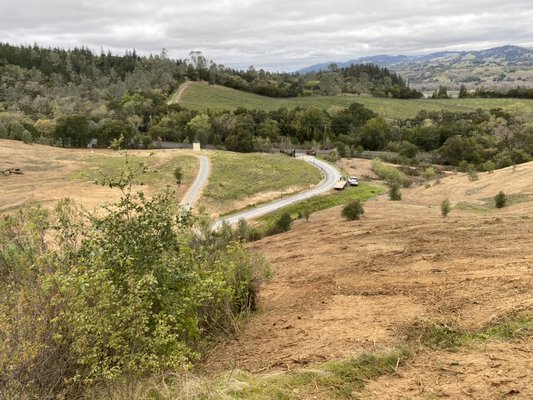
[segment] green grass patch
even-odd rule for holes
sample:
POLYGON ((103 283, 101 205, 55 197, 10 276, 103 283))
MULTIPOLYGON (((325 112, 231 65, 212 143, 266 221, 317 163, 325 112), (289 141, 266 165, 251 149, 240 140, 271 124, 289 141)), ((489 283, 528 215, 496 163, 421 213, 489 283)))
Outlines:
POLYGON ((72 178, 96 182, 105 176, 118 178, 127 165, 134 170, 138 170, 143 163, 147 168, 147 172, 139 177, 138 181, 147 186, 155 188, 176 184, 173 174, 174 170, 178 165, 182 167, 184 174, 182 184, 189 184, 196 178, 198 167, 198 159, 191 155, 181 155, 177 154, 169 157, 159 157, 156 151, 150 157, 150 152, 145 155, 130 155, 126 156, 119 153, 101 154, 96 153, 82 158, 86 165, 86 167, 75 174, 72 178))
POLYGON ((228 211, 234 208, 235 203, 263 192, 282 191, 290 189, 307 189, 321 180, 321 172, 315 167, 304 161, 295 159, 282 154, 238 153, 220 151, 211 154, 211 163, 212 169, 208 184, 203 193, 203 204, 209 207, 215 207, 220 211, 228 211))
POLYGON ((488 204, 475 204, 464 202, 459 202, 452 208, 455 209, 460 210, 477 213, 486 213, 490 211, 490 208, 488 204))
MULTIPOLYGON (((531 200, 531 196, 527 194, 511 194, 506 196, 507 201, 506 206, 532 201, 531 200)), ((491 200, 493 204, 494 202, 494 198, 492 198, 491 200)))
MULTIPOLYGON (((494 197, 493 197, 483 199, 483 204, 476 204, 464 202, 460 202, 455 205, 454 208, 455 209, 481 214, 490 212, 493 210, 498 210, 495 205, 494 197)), ((506 195, 506 208, 512 205, 532 201, 531 196, 526 194, 513 194, 509 195, 506 195)))
POLYGON ((354 187, 348 186, 345 190, 335 191, 329 193, 311 198, 306 200, 280 209, 273 213, 267 214, 256 221, 261 225, 260 229, 266 231, 273 226, 275 221, 284 213, 289 213, 293 219, 297 218, 307 210, 310 214, 318 211, 329 208, 345 204, 355 199, 366 200, 376 196, 385 192, 384 188, 360 182, 358 187, 354 187))
POLYGON ((438 349, 455 350, 460 346, 462 346, 490 340, 508 340, 520 337, 533 336, 533 315, 510 318, 491 324, 477 331, 467 331, 454 328, 446 324, 438 324, 426 325, 422 324, 416 325, 407 330, 405 337, 406 342, 415 347, 427 348, 433 350, 438 349))
POLYGON ((341 106, 346 107, 355 102, 361 103, 386 118, 411 118, 415 116, 422 110, 432 111, 445 110, 455 112, 461 112, 474 111, 479 108, 488 110, 492 108, 507 108, 513 105, 519 104, 533 113, 533 100, 513 99, 449 99, 437 100, 431 99, 409 100, 378 98, 367 96, 346 95, 334 96, 314 96, 283 99, 266 97, 221 86, 211 85, 201 82, 191 82, 190 86, 185 89, 179 104, 187 108, 199 111, 214 110, 212 111, 234 110, 239 107, 244 107, 250 109, 260 109, 268 111, 275 110, 281 107, 286 107, 290 109, 300 106, 307 107, 316 106, 322 109, 327 109, 332 106, 341 106))
POLYGON ((238 399, 296 399, 301 398, 300 393, 310 393, 317 394, 317 398, 338 399, 351 399, 356 391, 363 389, 366 381, 387 374, 393 373, 401 361, 409 355, 408 350, 394 350, 389 352, 377 353, 364 353, 357 357, 345 360, 329 362, 318 365, 311 369, 303 369, 257 377, 251 374, 239 373, 235 376, 236 380, 245 384, 238 389, 231 389, 227 391, 231 398, 238 399))

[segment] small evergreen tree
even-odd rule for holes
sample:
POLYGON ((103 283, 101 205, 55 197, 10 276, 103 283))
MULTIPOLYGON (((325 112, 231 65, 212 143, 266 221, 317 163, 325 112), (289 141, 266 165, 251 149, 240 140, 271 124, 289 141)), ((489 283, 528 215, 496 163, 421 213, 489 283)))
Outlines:
POLYGON ((21 136, 22 141, 26 144, 32 144, 33 142, 33 138, 30 132, 26 130, 25 129, 23 133, 22 134, 22 138, 21 136))

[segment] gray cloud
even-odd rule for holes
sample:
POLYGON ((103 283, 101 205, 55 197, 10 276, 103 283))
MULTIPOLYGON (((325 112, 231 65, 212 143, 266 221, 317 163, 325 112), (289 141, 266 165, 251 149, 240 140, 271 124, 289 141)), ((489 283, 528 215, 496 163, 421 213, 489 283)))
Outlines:
POLYGON ((442 0, 399 0, 395 1, 375 0, 371 2, 342 0, 318 1, 244 0, 198 0, 193 2, 181 0, 124 1, 114 0, 1 0, 0 25, 0 41, 12 43, 38 44, 46 46, 72 47, 85 45, 94 50, 109 49, 120 54, 126 49, 136 49, 140 54, 159 53, 164 47, 173 58, 186 58, 190 50, 201 50, 207 58, 224 65, 245 68, 250 65, 266 69, 291 70, 317 62, 340 61, 367 55, 382 54, 410 54, 449 49, 457 50, 486 48, 506 44, 533 45, 533 11, 529 0, 511 0, 504 2, 493 0, 446 1, 442 0))

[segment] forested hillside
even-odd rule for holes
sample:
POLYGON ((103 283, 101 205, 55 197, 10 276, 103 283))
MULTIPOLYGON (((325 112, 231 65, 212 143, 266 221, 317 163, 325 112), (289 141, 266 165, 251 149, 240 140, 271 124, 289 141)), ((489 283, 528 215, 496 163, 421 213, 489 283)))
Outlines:
POLYGON ((234 108, 230 111, 194 110, 169 102, 170 95, 185 80, 204 80, 272 96, 353 93, 371 93, 377 96, 394 97, 416 97, 419 93, 406 87, 402 78, 384 69, 370 65, 355 65, 348 68, 338 68, 332 65, 328 71, 299 75, 271 73, 250 68, 246 71, 235 71, 207 61, 200 52, 191 52, 189 60, 170 60, 164 52, 156 56, 142 57, 131 51, 120 57, 107 52, 96 55, 86 49, 68 50, 0 45, 0 137, 65 146, 84 147, 95 138, 98 146, 106 147, 121 136, 126 146, 148 148, 158 139, 185 142, 194 140, 235 151, 259 151, 279 147, 303 146, 336 149, 342 155, 352 155, 364 150, 389 150, 414 163, 419 152, 428 153, 434 162, 456 165, 467 163, 478 169, 501 167, 530 160, 533 155, 531 105, 525 99, 503 110, 495 108, 468 112, 422 112, 415 118, 385 119, 356 100, 354 95, 352 105, 322 107, 316 106, 270 109, 234 108))

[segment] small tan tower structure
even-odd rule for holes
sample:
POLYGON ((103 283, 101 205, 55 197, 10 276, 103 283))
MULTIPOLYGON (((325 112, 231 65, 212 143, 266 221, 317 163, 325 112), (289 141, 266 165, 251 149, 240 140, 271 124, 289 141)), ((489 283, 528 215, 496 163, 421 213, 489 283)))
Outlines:
POLYGON ((198 140, 194 140, 193 145, 193 151, 197 152, 201 151, 201 144, 198 140))

